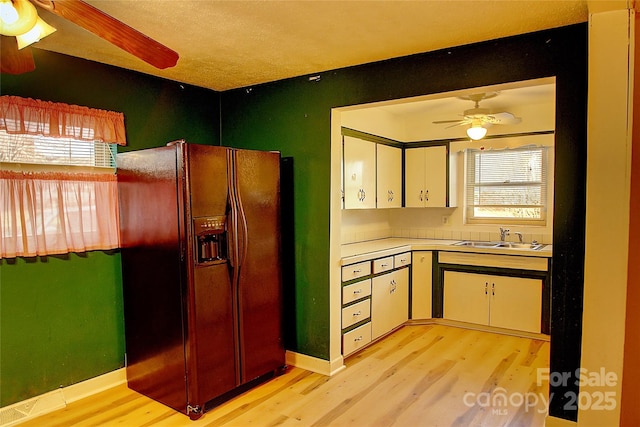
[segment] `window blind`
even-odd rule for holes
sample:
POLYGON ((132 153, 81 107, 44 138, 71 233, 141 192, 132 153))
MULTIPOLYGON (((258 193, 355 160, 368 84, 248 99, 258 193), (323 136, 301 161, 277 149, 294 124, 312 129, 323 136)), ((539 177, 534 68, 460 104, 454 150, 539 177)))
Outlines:
POLYGON ((546 147, 524 147, 520 148, 491 151, 469 149, 466 153, 466 216, 468 222, 489 222, 496 220, 507 223, 542 223, 546 221, 547 186, 546 147))
POLYGON ((116 153, 116 145, 99 142, 80 141, 67 138, 56 138, 33 135, 10 135, 4 131, 0 131, 0 162, 33 164, 83 166, 114 169, 116 165, 115 159, 116 153))

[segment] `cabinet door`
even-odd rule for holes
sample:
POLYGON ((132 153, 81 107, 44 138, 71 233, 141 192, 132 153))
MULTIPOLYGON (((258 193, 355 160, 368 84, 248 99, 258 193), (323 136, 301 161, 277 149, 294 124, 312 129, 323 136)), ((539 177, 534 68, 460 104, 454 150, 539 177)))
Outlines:
POLYGON ((389 332, 395 328, 401 325, 408 320, 408 268, 404 268, 399 270, 373 278, 372 282, 371 311, 372 339, 375 339, 389 332))
POLYGON ((375 208, 375 192, 376 178, 375 155, 375 143, 351 137, 345 136, 344 139, 343 155, 344 167, 344 206, 347 209, 366 208, 375 208))
POLYGON ((405 150, 405 207, 425 207, 424 199, 425 183, 425 148, 414 148, 405 150))
POLYGON ((443 316, 445 319, 487 325, 489 324, 489 293, 490 279, 485 275, 459 272, 445 271, 444 276, 443 316))
POLYGON ((431 147, 425 147, 425 161, 424 165, 425 175, 425 193, 424 198, 426 207, 447 207, 447 202, 446 198, 447 194, 447 150, 446 146, 435 146, 431 147))
POLYGON ((490 325, 492 326, 536 333, 541 333, 542 289, 542 280, 538 279, 518 278, 499 276, 488 276, 489 280, 491 298, 490 309, 490 325))
POLYGON ((377 156, 376 155, 377 204, 377 208, 388 208, 401 207, 402 203, 402 149, 381 144, 376 144, 377 156))
POLYGON ((411 287, 412 292, 411 303, 411 319, 428 319, 432 317, 432 251, 413 251, 411 287))

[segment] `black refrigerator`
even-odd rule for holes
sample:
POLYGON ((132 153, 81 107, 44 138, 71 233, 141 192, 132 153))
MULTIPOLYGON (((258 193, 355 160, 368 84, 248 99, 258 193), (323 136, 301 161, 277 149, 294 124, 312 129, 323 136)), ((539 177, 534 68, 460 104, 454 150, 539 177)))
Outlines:
POLYGON ((126 347, 126 374, 130 388, 197 419, 209 408, 242 391, 283 371, 285 367, 285 354, 282 333, 282 282, 280 220, 280 153, 193 144, 178 140, 161 147, 117 154, 126 347))

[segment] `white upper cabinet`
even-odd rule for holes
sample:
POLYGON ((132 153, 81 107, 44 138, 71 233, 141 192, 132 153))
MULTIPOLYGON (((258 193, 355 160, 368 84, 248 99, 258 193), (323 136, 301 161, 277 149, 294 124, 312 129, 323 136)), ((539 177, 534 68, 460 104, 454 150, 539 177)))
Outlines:
POLYGON ((456 186, 449 182, 449 175, 447 171, 448 159, 448 151, 446 146, 440 145, 428 147, 410 148, 405 150, 405 207, 455 207, 455 198, 452 191, 448 200, 449 187, 454 191, 456 186))
POLYGON ((404 148, 351 136, 344 135, 342 163, 343 209, 399 208, 403 206, 403 184, 405 193, 404 198, 406 207, 455 207, 455 183, 451 181, 452 173, 449 166, 449 155, 447 146, 442 145, 414 148, 404 148), (403 168, 403 152, 405 164, 403 168))
POLYGON ((377 208, 394 208, 402 206, 402 150, 401 148, 380 144, 376 144, 377 156, 376 174, 377 186, 377 208))
POLYGON ((343 155, 343 160, 344 174, 343 178, 344 192, 344 209, 351 209, 376 208, 376 144, 372 142, 347 136, 344 136, 343 155))

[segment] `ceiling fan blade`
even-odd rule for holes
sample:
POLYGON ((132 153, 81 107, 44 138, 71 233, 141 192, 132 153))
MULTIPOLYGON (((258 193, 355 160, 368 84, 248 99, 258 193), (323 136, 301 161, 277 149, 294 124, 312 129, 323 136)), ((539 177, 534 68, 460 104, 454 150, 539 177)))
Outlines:
MULTIPOLYGON (((159 69, 163 69, 175 66, 179 57, 178 53, 159 43, 89 4, 79 0, 55 0, 51 2, 53 7, 50 11, 80 26, 126 51, 159 69)), ((42 1, 37 1, 36 4, 43 6, 42 1)))
POLYGON ((28 46, 23 49, 18 49, 16 37, 0 36, 1 45, 0 46, 0 67, 2 73, 13 74, 21 74, 35 70, 35 65, 31 50, 28 46))
POLYGON ((449 126, 446 126, 445 129, 447 129, 458 126, 466 125, 470 124, 470 122, 466 120, 461 120, 456 123, 449 126))
POLYGON ((431 122, 435 124, 440 124, 453 123, 452 125, 444 127, 447 129, 458 126, 470 124, 471 122, 469 119, 465 118, 461 120, 453 120, 435 121, 431 122))
POLYGON ((519 117, 517 117, 511 113, 507 112, 498 112, 500 113, 495 113, 487 115, 485 119, 483 119, 485 122, 493 124, 518 124, 523 120, 519 117))
POLYGON ((462 121, 460 120, 445 120, 441 121, 434 121, 431 123, 436 124, 452 123, 456 123, 462 121))

